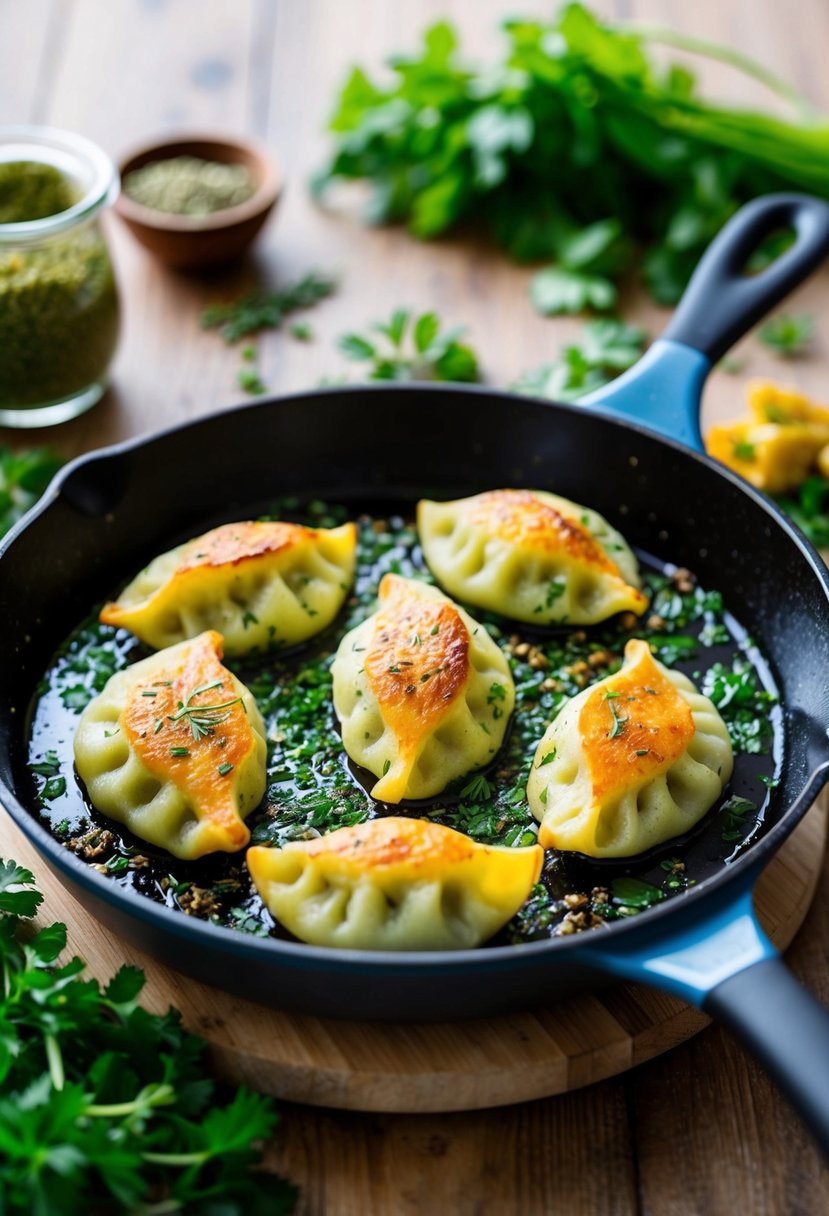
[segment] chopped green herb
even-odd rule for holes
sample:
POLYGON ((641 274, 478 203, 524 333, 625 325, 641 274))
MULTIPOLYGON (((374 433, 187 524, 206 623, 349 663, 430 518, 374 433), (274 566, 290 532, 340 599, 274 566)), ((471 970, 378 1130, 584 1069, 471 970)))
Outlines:
POLYGON ((723 824, 721 834, 721 838, 724 843, 734 843, 743 840, 755 820, 757 809, 756 804, 748 799, 737 796, 732 796, 721 806, 719 814, 723 824))
POLYGON ((250 368, 242 367, 237 374, 237 381, 240 388, 252 395, 262 395, 267 391, 267 387, 261 379, 256 371, 250 368))
POLYGON ((614 904, 635 908, 645 908, 663 900, 666 896, 661 889, 649 883, 633 877, 620 877, 612 880, 610 887, 612 900, 614 904))
POLYGON ((218 773, 222 776, 226 775, 232 771, 234 767, 233 764, 225 762, 218 766, 218 773))
POLYGON ((312 272, 299 281, 278 292, 255 292, 233 303, 211 306, 202 313, 201 323, 204 328, 218 328, 225 342, 232 343, 249 334, 268 328, 277 329, 291 312, 311 307, 336 291, 336 280, 331 277, 312 272))
POLYGON ((617 713, 616 707, 610 699, 607 698, 612 720, 612 726, 607 735, 607 738, 612 739, 621 736, 624 731, 629 719, 617 713))
POLYGON ((737 655, 729 668, 722 663, 715 663, 703 676, 701 691, 711 699, 725 721, 735 750, 750 754, 760 754, 769 751, 772 738, 772 729, 768 714, 777 701, 772 694, 760 687, 755 671, 746 658, 737 655))
POLYGON ((491 798, 494 791, 494 787, 483 774, 476 774, 462 788, 460 792, 461 797, 469 798, 475 801, 485 801, 491 798))
POLYGON ((66 791, 66 778, 62 775, 48 778, 41 791, 41 797, 47 800, 53 800, 63 795, 66 791))
POLYGON ((391 762, 388 758, 383 765, 382 771, 382 775, 385 776, 389 771, 391 767, 391 762))
POLYGON ((813 476, 806 479, 800 487, 796 497, 786 496, 777 499, 778 503, 782 507, 815 546, 821 548, 829 548, 829 483, 820 476, 813 476))
POLYGON ((169 749, 171 756, 178 757, 185 757, 190 755, 189 749, 183 746, 174 746, 169 749))
POLYGON ((240 704, 244 707, 241 696, 213 705, 192 705, 193 698, 224 685, 220 679, 210 684, 199 687, 191 691, 184 702, 180 703, 176 713, 167 716, 171 722, 186 719, 190 727, 193 739, 197 741, 202 738, 214 734, 215 726, 229 719, 233 705, 240 704))
POLYGON ((756 459, 756 448, 752 443, 744 441, 735 441, 733 447, 734 457, 739 460, 746 461, 752 461, 756 459))
POLYGON ((810 344, 814 330, 814 318, 810 313, 797 316, 786 314, 780 314, 763 324, 757 334, 762 343, 784 357, 792 357, 802 354, 810 344))

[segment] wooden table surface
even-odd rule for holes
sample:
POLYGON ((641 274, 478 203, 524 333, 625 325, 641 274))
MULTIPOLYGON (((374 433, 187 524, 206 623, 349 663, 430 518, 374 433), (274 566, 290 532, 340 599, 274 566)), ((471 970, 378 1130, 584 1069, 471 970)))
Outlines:
MULTIPOLYGON (((285 173, 286 189, 277 213, 251 260, 234 272, 208 281, 163 271, 112 219, 109 226, 124 305, 124 329, 109 394, 88 416, 52 431, 21 436, 0 430, 0 443, 50 442, 69 455, 238 402, 239 353, 199 327, 200 310, 218 297, 232 297, 257 280, 281 284, 313 268, 338 271, 342 289, 310 317, 315 339, 306 345, 283 333, 263 335, 259 373, 273 392, 314 386, 324 377, 355 375, 334 346, 337 335, 386 316, 395 305, 437 309, 450 324, 467 324, 469 339, 482 353, 486 380, 502 385, 554 355, 580 322, 536 317, 525 295, 529 272, 513 266, 493 250, 466 242, 422 245, 400 232, 361 228, 351 203, 323 212, 310 202, 306 181, 327 147, 323 129, 337 86, 351 62, 377 66, 386 54, 412 47, 426 23, 444 14, 456 22, 470 51, 484 56, 497 46, 497 21, 508 11, 543 16, 551 5, 538 0, 417 0, 406 5, 379 0, 5 0, 0 11, 0 122, 36 122, 74 129, 97 141, 116 158, 143 139, 178 129, 251 133, 264 139, 285 173)), ((714 1027, 671 1054, 621 1077, 561 1097, 493 1111, 439 1116, 370 1116, 288 1107, 268 1158, 301 1187, 301 1216, 396 1216, 400 1214, 623 1216, 711 1216, 738 1211, 754 1216, 808 1216, 828 1209, 829 1174, 784 1101, 726 1032, 714 1027)), ((593 6, 610 17, 642 19, 739 46, 797 84, 812 101, 829 110, 825 53, 829 40, 827 0, 697 0, 603 0, 593 6)), ((765 374, 829 399, 829 277, 825 271, 797 293, 789 307, 817 314, 817 335, 811 357, 784 366, 751 336, 740 345, 746 371, 737 377, 716 371, 706 392, 705 418, 740 413, 745 376, 765 374)), ((825 869, 815 904, 787 958, 798 976, 829 1005, 829 873, 825 869)), ((764 95, 727 69, 707 66, 701 72, 710 89, 734 102, 757 103, 764 95)), ((624 298, 623 313, 656 333, 666 318, 641 297, 624 298)))

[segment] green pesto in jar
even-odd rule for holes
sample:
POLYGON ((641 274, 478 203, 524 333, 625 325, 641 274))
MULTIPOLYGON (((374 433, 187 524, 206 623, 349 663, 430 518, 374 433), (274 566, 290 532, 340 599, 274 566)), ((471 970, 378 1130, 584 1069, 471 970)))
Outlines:
MULTIPOLYGON (((13 244, 3 240, 3 228, 0 224, 0 407, 32 407, 69 398, 102 378, 114 352, 118 329, 118 301, 109 255, 95 220, 89 220, 44 239, 13 244)), ((76 192, 70 182, 54 167, 33 162, 12 162, 0 165, 0 214, 15 223, 46 218, 65 209, 76 201, 76 192), (16 173, 20 180, 10 184, 16 173)))
POLYGON ((77 192, 64 174, 50 164, 31 161, 0 162, 0 224, 18 223, 46 218, 66 210, 77 201, 77 192))

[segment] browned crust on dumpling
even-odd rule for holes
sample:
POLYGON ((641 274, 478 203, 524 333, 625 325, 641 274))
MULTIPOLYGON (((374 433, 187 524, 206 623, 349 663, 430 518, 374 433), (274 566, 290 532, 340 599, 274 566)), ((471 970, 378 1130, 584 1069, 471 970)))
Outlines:
POLYGON ((621 577, 619 569, 588 530, 562 514, 552 505, 541 501, 529 490, 497 490, 481 494, 469 500, 465 508, 468 519, 477 527, 511 544, 550 553, 564 553, 572 558, 621 577))
POLYGON ((237 849, 247 843, 250 834, 237 810, 235 774, 255 748, 255 736, 240 698, 236 696, 230 672, 221 664, 222 638, 216 631, 206 631, 189 644, 181 664, 156 673, 151 681, 136 681, 131 688, 119 721, 131 746, 147 770, 160 781, 170 781, 191 798, 201 820, 208 819, 225 832, 230 846, 237 849), (190 697, 192 706, 221 704, 236 700, 211 732, 195 740, 187 716, 170 720, 190 697), (222 681, 220 685, 193 697, 194 690, 222 681))
POLYGON ((695 732, 691 708, 662 668, 654 660, 646 641, 630 640, 625 649, 626 666, 603 682, 587 700, 579 716, 579 725, 594 798, 606 800, 666 770, 682 756, 695 732))
POLYGON ((376 616, 373 638, 364 663, 369 685, 378 702, 384 720, 397 737, 402 754, 407 754, 417 747, 427 731, 433 730, 464 688, 471 674, 468 630, 455 606, 449 602, 425 600, 414 593, 406 579, 387 574, 380 584, 379 595, 381 607, 376 616))
POLYGON ((317 531, 297 524, 277 521, 242 521, 218 527, 195 539, 184 547, 177 569, 179 573, 198 568, 233 566, 247 560, 278 554, 296 546, 306 540, 312 541, 318 537, 317 531))

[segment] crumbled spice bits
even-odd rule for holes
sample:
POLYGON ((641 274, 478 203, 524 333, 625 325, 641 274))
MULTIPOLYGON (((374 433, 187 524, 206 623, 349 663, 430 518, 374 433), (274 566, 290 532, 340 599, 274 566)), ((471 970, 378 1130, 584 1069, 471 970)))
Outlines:
POLYGON ((178 905, 185 914, 203 919, 210 919, 219 913, 219 905, 216 895, 211 889, 191 885, 178 896, 178 905))
POLYGON ((109 856, 115 852, 119 844, 119 838, 109 829, 95 827, 81 836, 71 838, 63 842, 65 847, 85 860, 92 861, 105 855, 109 856))
POLYGON ((149 163, 126 174, 123 184, 124 192, 136 202, 151 209, 167 213, 197 217, 204 217, 240 204, 251 198, 255 190, 255 181, 246 165, 214 161, 192 156, 176 156, 149 163))

